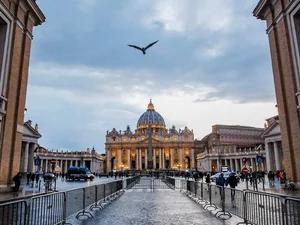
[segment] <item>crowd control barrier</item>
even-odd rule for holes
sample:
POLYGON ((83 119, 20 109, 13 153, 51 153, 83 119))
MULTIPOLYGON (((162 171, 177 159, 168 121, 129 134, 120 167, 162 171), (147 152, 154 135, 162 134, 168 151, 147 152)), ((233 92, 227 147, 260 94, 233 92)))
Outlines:
POLYGON ((300 199, 274 194, 256 191, 246 190, 237 190, 237 189, 219 186, 201 182, 197 182, 189 180, 181 180, 180 192, 185 194, 196 202, 203 205, 203 208, 209 210, 215 209, 220 210, 215 213, 216 218, 217 217, 224 220, 230 219, 234 215, 240 218, 242 222, 237 223, 240 224, 271 225, 296 225, 300 224, 300 199))
POLYGON ((100 210, 104 208, 104 206, 120 196, 124 193, 123 186, 129 186, 134 185, 139 176, 124 180, 119 180, 108 183, 90 186, 83 188, 75 189, 64 192, 55 192, 28 198, 29 199, 24 200, 8 202, 0 204, 0 225, 39 225, 68 224, 67 219, 73 215, 77 218, 86 217, 87 219, 93 217, 91 212, 96 209, 100 210))

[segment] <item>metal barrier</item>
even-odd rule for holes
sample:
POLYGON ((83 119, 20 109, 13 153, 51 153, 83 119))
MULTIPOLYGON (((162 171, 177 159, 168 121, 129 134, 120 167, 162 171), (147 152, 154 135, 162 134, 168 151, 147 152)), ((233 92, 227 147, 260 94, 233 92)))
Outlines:
POLYGON ((204 187, 203 193, 203 197, 206 202, 206 204, 202 207, 205 209, 217 209, 217 207, 212 201, 212 189, 210 184, 208 183, 203 183, 203 189, 204 187))
POLYGON ((296 225, 300 224, 300 199, 290 198, 284 196, 255 191, 245 190, 239 190, 232 188, 223 187, 215 185, 211 185, 206 183, 181 180, 181 190, 182 192, 186 191, 188 197, 189 197, 198 203, 205 201, 206 203, 202 208, 207 209, 213 208, 214 209, 221 209, 214 216, 224 219, 229 219, 233 216, 231 214, 235 215, 243 219, 243 222, 237 224, 281 225, 296 225))
POLYGON ((31 200, 29 204, 29 211, 28 224, 33 225, 41 225, 39 224, 49 225, 61 223, 64 223, 66 218, 65 211, 65 193, 61 192, 62 193, 55 193, 31 198, 31 200))
POLYGON ((284 204, 286 206, 285 209, 285 224, 289 225, 290 224, 300 224, 300 203, 299 199, 290 198, 286 198, 288 199, 285 199, 284 204))
POLYGON ((181 192, 185 191, 183 190, 187 191, 187 181, 185 180, 181 180, 180 191, 181 192))
POLYGON ((131 178, 126 179, 126 188, 128 189, 135 185, 141 178, 141 176, 137 175, 139 176, 135 176, 131 178))
POLYGON ((245 214, 244 221, 246 224, 253 223, 251 224, 270 225, 268 224, 277 225, 284 225, 284 202, 282 197, 277 195, 270 194, 258 192, 249 191, 245 191, 245 214))
POLYGON ((166 183, 171 189, 175 189, 175 179, 171 177, 166 177, 166 183))
POLYGON ((236 190, 238 189, 224 187, 224 208, 229 212, 241 218, 244 218, 245 214, 244 205, 244 191, 242 190, 236 190))
POLYGON ((153 191, 157 189, 169 189, 170 187, 171 186, 167 185, 166 179, 162 178, 146 177, 142 177, 138 179, 137 179, 134 185, 132 185, 128 188, 135 189, 147 189, 153 191))
POLYGON ((5 204, 0 204, 0 224, 18 225, 22 225, 26 224, 27 216, 27 205, 26 201, 13 201, 15 202, 3 203, 5 204))

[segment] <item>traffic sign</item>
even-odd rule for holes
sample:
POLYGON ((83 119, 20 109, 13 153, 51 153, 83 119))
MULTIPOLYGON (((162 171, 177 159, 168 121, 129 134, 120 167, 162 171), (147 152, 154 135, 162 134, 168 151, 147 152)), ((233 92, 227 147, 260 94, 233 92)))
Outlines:
POLYGON ((54 159, 53 159, 49 162, 52 164, 56 164, 56 160, 54 159))
POLYGON ((39 157, 35 157, 34 160, 34 165, 36 166, 40 166, 41 164, 41 159, 39 157))
POLYGON ((264 159, 263 155, 257 155, 256 158, 256 160, 258 164, 263 163, 264 159))
POLYGON ((247 174, 249 171, 247 167, 244 167, 242 170, 243 173, 247 174))

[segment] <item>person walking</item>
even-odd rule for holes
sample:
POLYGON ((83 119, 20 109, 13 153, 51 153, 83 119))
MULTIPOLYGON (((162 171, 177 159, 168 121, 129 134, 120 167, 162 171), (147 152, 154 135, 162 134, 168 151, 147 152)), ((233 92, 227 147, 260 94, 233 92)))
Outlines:
POLYGON ((36 187, 38 187, 39 180, 40 176, 38 172, 35 174, 36 187))
POLYGON ((232 207, 234 208, 236 207, 235 200, 235 189, 237 186, 238 182, 236 176, 235 177, 234 173, 230 173, 230 175, 227 180, 227 185, 228 183, 231 189, 231 197, 232 207))
POLYGON ((21 183, 22 176, 21 172, 18 172, 13 178, 14 184, 15 182, 14 192, 19 192, 19 188, 21 183))
POLYGON ((219 187, 220 193, 221 198, 222 196, 222 192, 223 188, 225 185, 226 181, 224 177, 224 175, 222 172, 220 175, 216 180, 216 185, 221 186, 219 187))

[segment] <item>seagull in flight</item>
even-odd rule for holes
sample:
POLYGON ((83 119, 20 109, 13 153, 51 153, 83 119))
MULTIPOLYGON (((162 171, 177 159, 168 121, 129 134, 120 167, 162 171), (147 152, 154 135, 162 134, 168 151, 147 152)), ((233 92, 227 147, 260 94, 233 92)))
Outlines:
POLYGON ((146 50, 158 42, 159 40, 156 41, 150 44, 146 47, 144 48, 143 46, 142 48, 134 45, 129 45, 128 43, 128 46, 135 48, 143 52, 144 56, 146 54, 146 50))

